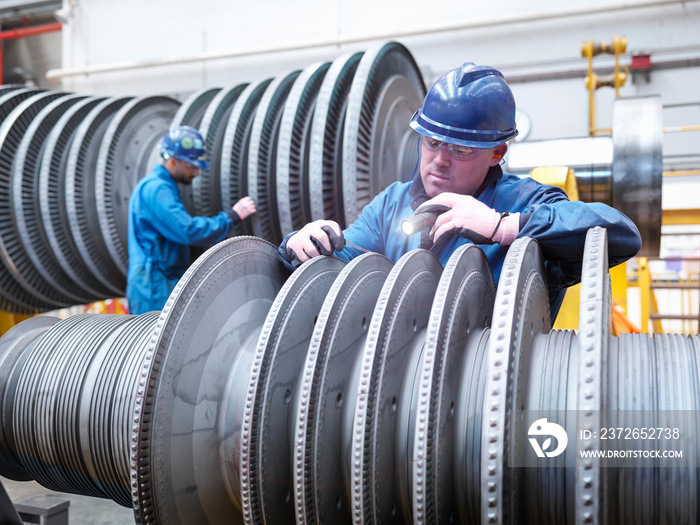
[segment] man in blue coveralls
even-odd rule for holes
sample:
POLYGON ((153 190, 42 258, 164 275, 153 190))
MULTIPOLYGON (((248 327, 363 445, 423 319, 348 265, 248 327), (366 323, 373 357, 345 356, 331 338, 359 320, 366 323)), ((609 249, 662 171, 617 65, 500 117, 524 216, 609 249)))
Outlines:
POLYGON ((223 211, 212 217, 192 216, 187 212, 179 194, 178 184, 190 185, 202 168, 208 168, 202 135, 193 127, 183 126, 171 130, 166 134, 159 145, 163 162, 155 167, 152 173, 140 180, 132 192, 129 204, 128 237, 129 263, 126 292, 130 313, 138 314, 163 308, 171 292, 190 264, 190 245, 206 246, 215 244, 225 239, 236 222, 244 219, 257 210, 251 197, 244 197, 235 204, 231 210, 223 211))
POLYGON ((641 239, 635 224, 620 212, 602 203, 571 202, 563 190, 503 172, 499 164, 508 149, 507 141, 517 136, 514 98, 501 73, 493 68, 466 63, 439 78, 428 92, 421 108, 413 116, 409 125, 420 134, 420 176, 409 182, 394 182, 368 204, 357 219, 343 232, 336 222, 323 220, 315 221, 288 235, 280 246, 279 254, 290 268, 315 256, 333 254, 347 261, 361 254, 353 245, 383 254, 395 262, 410 249, 425 248, 434 253, 444 265, 459 246, 469 242, 479 245, 486 254, 497 283, 509 245, 518 237, 525 236, 538 240, 544 256, 549 290, 551 316, 554 321, 567 288, 580 281, 585 237, 589 228, 599 226, 607 229, 610 268, 634 256, 641 248, 641 239), (403 220, 427 210, 439 213, 433 226, 419 235, 408 236, 400 230, 403 220))

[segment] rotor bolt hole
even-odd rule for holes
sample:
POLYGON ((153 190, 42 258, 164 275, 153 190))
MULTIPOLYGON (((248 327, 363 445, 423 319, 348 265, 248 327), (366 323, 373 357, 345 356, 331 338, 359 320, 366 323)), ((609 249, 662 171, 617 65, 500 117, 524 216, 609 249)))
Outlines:
POLYGON ((336 509, 339 510, 341 509, 342 504, 342 500, 340 496, 339 496, 336 501, 336 509))
POLYGON ((453 400, 450 405, 449 413, 450 417, 453 417, 454 415, 454 411, 455 405, 453 400))
POLYGON ((416 332, 417 330, 417 321, 414 317, 412 324, 413 331, 416 332))
POLYGON ((365 330, 366 330, 367 326, 367 321, 366 317, 363 317, 362 322, 362 329, 365 330))
POLYGON ((391 402, 391 414, 393 414, 396 412, 397 404, 397 399, 398 398, 394 397, 391 402))
POLYGON ((288 504, 291 499, 291 494, 289 490, 287 490, 284 495, 283 498, 283 500, 284 504, 288 504))
POLYGON ((342 393, 338 393, 336 401, 336 408, 340 408, 342 405, 342 393))
POLYGON ((285 404, 289 404, 291 400, 292 395, 291 390, 287 389, 285 392, 284 397, 284 402, 285 404))
POLYGON ((392 519, 395 518, 396 514, 396 507, 395 503, 392 507, 391 512, 391 517, 392 519))
POLYGON ((531 335, 531 336, 534 335, 534 323, 532 323, 531 326, 531 331, 530 329, 531 335))
POLYGON ((315 325, 318 319, 318 316, 315 316, 313 322, 314 326, 315 325))

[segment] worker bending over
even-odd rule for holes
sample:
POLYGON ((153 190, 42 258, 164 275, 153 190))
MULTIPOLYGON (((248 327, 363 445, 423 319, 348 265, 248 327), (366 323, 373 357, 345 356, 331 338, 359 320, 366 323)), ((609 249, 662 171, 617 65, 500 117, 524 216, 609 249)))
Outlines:
POLYGON ((537 240, 544 256, 552 321, 556 317, 567 287, 580 281, 585 237, 589 229, 598 226, 607 229, 610 268, 634 256, 641 248, 641 238, 635 224, 622 213, 602 203, 571 202, 562 189, 503 172, 499 163, 509 148, 506 142, 517 135, 514 97, 502 74, 494 68, 467 63, 439 78, 426 95, 423 105, 412 117, 409 125, 420 134, 420 176, 409 182, 395 182, 374 198, 344 232, 335 221, 318 220, 287 236, 279 249, 280 256, 291 267, 316 256, 333 254, 347 261, 363 253, 351 244, 384 255, 394 262, 411 249, 424 248, 434 253, 444 266, 457 248, 466 243, 475 243, 485 252, 497 283, 509 245, 518 237, 529 237, 537 240), (426 210, 438 213, 435 223, 418 235, 408 236, 400 230, 403 221, 426 210))

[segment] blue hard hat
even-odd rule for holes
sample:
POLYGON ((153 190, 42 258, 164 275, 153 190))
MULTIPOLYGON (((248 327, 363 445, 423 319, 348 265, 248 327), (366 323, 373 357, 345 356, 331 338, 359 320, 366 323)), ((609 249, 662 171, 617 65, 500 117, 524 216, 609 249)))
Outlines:
POLYGON ((206 159, 206 151, 203 138, 199 131, 193 127, 189 126, 181 126, 170 130, 165 135, 159 145, 161 152, 161 156, 165 159, 172 157, 191 164, 201 169, 205 169, 210 166, 206 159))
POLYGON ((465 63, 460 67, 449 72, 436 81, 426 95, 423 105, 412 117, 410 126, 420 134, 448 143, 465 146, 485 149, 494 147, 516 136, 515 107, 514 97, 501 72, 488 66, 476 66, 472 63, 465 63))

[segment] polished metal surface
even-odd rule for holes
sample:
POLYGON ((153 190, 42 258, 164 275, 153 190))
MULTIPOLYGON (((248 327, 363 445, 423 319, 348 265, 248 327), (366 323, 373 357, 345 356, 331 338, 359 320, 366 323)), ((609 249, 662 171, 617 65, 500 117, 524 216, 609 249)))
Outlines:
POLYGON ((334 281, 345 265, 343 261, 331 257, 313 259, 293 273, 278 293, 263 326, 253 358, 250 374, 246 386, 245 405, 252 408, 244 416, 241 428, 242 434, 240 446, 241 470, 241 487, 243 511, 248 523, 290 523, 294 521, 295 509, 293 496, 292 448, 294 429, 289 423, 294 420, 296 403, 299 395, 301 371, 314 327, 325 298, 334 281))
POLYGON ((548 298, 540 249, 532 239, 519 239, 510 249, 496 290, 484 255, 475 245, 458 249, 443 270, 432 253, 415 249, 393 265, 379 254, 364 254, 348 264, 334 258, 315 258, 289 276, 277 258, 275 246, 259 238, 240 237, 219 243, 196 261, 177 286, 163 311, 137 316, 81 315, 59 321, 49 318, 29 319, 0 339, 0 473, 15 479, 36 479, 51 489, 109 498, 132 507, 139 523, 527 523, 696 523, 700 514, 696 501, 697 434, 700 429, 700 336, 613 336, 604 230, 590 230, 584 253, 580 333, 550 328, 548 298), (587 440, 581 430, 625 422, 640 412, 662 425, 669 413, 682 412, 685 426, 675 443, 653 442, 632 436, 625 443, 587 440), (565 453, 539 460, 522 430, 533 421, 525 413, 552 413, 571 438, 565 453), (577 458, 579 446, 591 451, 683 449, 683 457, 671 465, 658 459, 623 467, 577 458))
POLYGON ((262 239, 239 237, 222 242, 201 256, 187 271, 166 303, 150 340, 141 371, 133 416, 131 440, 139 446, 131 449, 131 470, 134 505, 142 524, 157 523, 242 523, 240 484, 244 482, 236 468, 243 465, 240 452, 243 417, 250 409, 244 402, 257 342, 267 315, 287 274, 277 257, 275 247, 262 239))
POLYGON ((347 102, 355 73, 364 52, 343 54, 333 61, 325 77, 319 92, 314 112, 311 130, 309 158, 309 198, 311 220, 327 219, 335 221, 346 227, 343 208, 342 185, 342 139, 347 102))
POLYGON ((130 101, 133 97, 108 98, 94 108, 78 127, 69 150, 64 190, 68 223, 72 238, 84 263, 96 279, 115 296, 123 296, 126 285, 125 276, 111 257, 101 231, 96 200, 96 173, 102 141, 111 121, 122 107, 130 101))
POLYGON ((221 191, 220 186, 221 151, 224 138, 226 125, 234 105, 248 84, 240 84, 222 89, 210 102, 199 126, 201 132, 204 138, 209 164, 208 168, 200 170, 200 175, 193 181, 192 186, 195 208, 195 215, 212 216, 221 211, 220 202, 221 191))
POLYGON ((661 202, 663 165, 662 163, 663 129, 661 100, 659 95, 646 97, 626 97, 616 99, 613 109, 613 146, 614 150, 613 169, 613 206, 630 217, 639 228, 642 239, 642 248, 638 254, 648 256, 659 256, 662 215, 661 202))
POLYGON ((297 524, 328 523, 347 524, 352 522, 351 487, 343 455, 352 439, 351 426, 357 393, 357 377, 373 311, 383 285, 393 265, 389 260, 379 254, 369 253, 360 256, 346 265, 332 284, 316 320, 300 376, 299 391, 296 403, 296 422, 294 426, 294 471, 294 500, 297 524))
POLYGON ((352 489, 352 522, 369 524, 395 520, 405 522, 411 519, 409 476, 413 437, 412 425, 416 406, 416 374, 421 357, 426 329, 434 296, 442 270, 441 264, 433 254, 424 250, 413 250, 402 257, 389 274, 377 300, 362 354, 356 394, 352 436, 350 477, 352 489))
POLYGON ((495 285, 484 253, 473 245, 466 244, 458 249, 443 270, 435 295, 427 327, 419 374, 414 439, 412 473, 413 484, 412 513, 414 523, 478 523, 473 509, 478 508, 480 491, 476 467, 461 471, 467 464, 473 467, 480 462, 480 426, 469 422, 480 421, 486 372, 486 357, 495 291, 495 285), (470 425, 474 429, 470 434, 465 434, 470 425), (452 487, 438 492, 436 487, 452 487))
POLYGON ((13 219, 12 190, 12 177, 14 162, 21 140, 34 119, 41 110, 55 100, 63 96, 63 93, 52 91, 38 93, 21 101, 7 116, 0 125, 0 256, 4 271, 0 272, 0 305, 7 311, 28 314, 65 304, 51 297, 36 296, 24 281, 21 267, 17 269, 17 265, 31 264, 19 244, 19 236, 13 219))
POLYGON ((416 149, 416 143, 409 138, 414 135, 409 125, 410 117, 421 105, 426 92, 422 77, 415 61, 408 50, 399 43, 391 42, 377 45, 366 51, 357 67, 349 94, 343 132, 342 187, 345 224, 349 224, 356 219, 360 211, 378 193, 392 182, 410 180, 412 172, 399 172, 400 168, 405 168, 412 162, 404 158, 418 159, 411 151, 416 149), (382 146, 380 155, 376 148, 382 146))
POLYGON ((574 170, 579 198, 585 202, 602 202, 612 206, 613 182, 613 142, 610 136, 587 137, 519 142, 510 143, 506 159, 506 171, 514 174, 527 175, 535 167, 565 166, 574 170))
POLYGON ((186 125, 198 128, 213 99, 220 93, 223 88, 219 87, 213 88, 205 88, 193 93, 186 99, 178 109, 171 122, 171 129, 177 127, 186 125))
POLYGON ((180 103, 175 99, 159 96, 138 97, 128 102, 112 117, 100 143, 95 174, 90 174, 94 179, 94 198, 101 235, 112 260, 121 273, 126 276, 128 269, 127 232, 129 198, 138 181, 152 171, 153 167, 159 162, 160 154, 156 150, 156 146, 167 131, 180 103))
POLYGON ((532 345, 536 334, 548 333, 550 329, 550 319, 547 287, 543 277, 544 269, 541 253, 536 242, 528 238, 520 238, 513 243, 506 257, 496 295, 493 312, 493 320, 489 342, 487 373, 482 421, 481 450, 481 523, 509 522, 524 514, 522 499, 518 496, 523 492, 522 472, 507 467, 508 450, 513 441, 512 420, 516 408, 523 408, 524 401, 522 397, 527 390, 527 374, 532 345))
POLYGON ((90 97, 75 104, 62 115, 47 138, 44 147, 38 179, 38 203, 43 229, 43 239, 46 244, 43 249, 45 254, 50 254, 55 262, 41 263, 51 272, 55 279, 59 280, 61 271, 69 279, 61 284, 66 287, 72 287, 75 293, 86 294, 89 302, 110 296, 111 292, 95 278, 83 261, 72 237, 68 220, 65 195, 66 171, 70 146, 79 126, 97 104, 105 100, 104 98, 90 97))
POLYGON ((661 231, 662 156, 663 136, 662 110, 659 96, 643 97, 620 97, 614 101, 612 136, 602 136, 519 142, 510 144, 505 167, 508 172, 520 175, 528 175, 533 168, 547 166, 565 166, 574 169, 580 201, 588 202, 603 202, 625 213, 637 226, 644 242, 638 255, 650 256, 659 254, 661 231))
MULTIPOLYGON (((613 329, 608 321, 612 318, 612 303, 610 278, 608 271, 607 235, 605 229, 595 228, 587 235, 582 272, 579 330, 579 340, 577 404, 578 409, 576 427, 586 429, 601 428, 608 426, 601 416, 604 406, 606 388, 604 372, 607 366, 606 360, 609 353, 609 343, 613 329)), ((608 507, 607 481, 607 469, 601 467, 601 459, 592 457, 584 458, 579 457, 576 461, 576 516, 580 523, 605 524, 604 510, 608 507)), ((601 441, 578 434, 576 444, 576 450, 591 452, 601 451, 601 441)))
POLYGON ((331 63, 316 63, 305 68, 296 79, 287 98, 281 118, 276 157, 276 198, 278 206, 278 219, 281 232, 288 232, 300 229, 311 220, 310 206, 309 155, 311 125, 319 91, 331 63))
POLYGON ((91 298, 86 294, 82 294, 80 289, 76 290, 70 279, 61 269, 50 249, 41 218, 39 191, 41 161, 47 137, 53 130, 64 113, 77 103, 86 98, 82 95, 66 95, 51 102, 34 117, 25 132, 17 149, 10 182, 11 186, 10 204, 14 211, 14 223, 17 237, 11 243, 13 248, 8 251, 8 255, 14 269, 14 277, 32 294, 47 301, 63 305, 88 302, 91 298))
MULTIPOLYGON (((229 209, 244 196, 248 195, 248 179, 247 172, 250 135, 257 108, 264 94, 272 79, 268 79, 249 84, 237 100, 230 114, 225 131, 221 154, 221 171, 220 175, 221 195, 221 209, 229 209)), ((234 226, 234 234, 252 234, 250 223, 252 219, 249 218, 234 226)))
POLYGON ((252 231, 255 236, 264 238, 276 244, 280 243, 283 237, 277 220, 278 212, 275 169, 279 126, 285 102, 296 79, 301 72, 297 70, 274 79, 266 89, 257 108, 252 127, 248 152, 247 176, 249 196, 255 201, 258 212, 251 216, 252 231))

